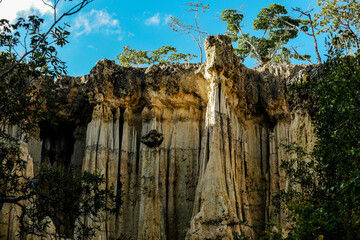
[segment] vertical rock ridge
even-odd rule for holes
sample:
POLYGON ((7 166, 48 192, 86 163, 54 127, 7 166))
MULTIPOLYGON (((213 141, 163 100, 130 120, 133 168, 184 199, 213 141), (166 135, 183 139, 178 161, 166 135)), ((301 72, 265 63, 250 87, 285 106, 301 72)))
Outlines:
MULTIPOLYGON (((203 69, 203 74, 210 84, 206 116, 206 130, 208 134, 208 145, 204 147, 200 163, 201 167, 195 201, 193 215, 187 237, 189 239, 232 239, 232 233, 242 231, 253 239, 257 237, 256 233, 264 230, 264 220, 270 220, 270 214, 273 209, 271 199, 280 189, 286 189, 286 182, 284 173, 280 168, 281 160, 287 161, 288 157, 283 150, 279 149, 280 139, 290 142, 293 137, 289 131, 296 132, 295 136, 302 139, 313 136, 312 130, 310 125, 311 119, 306 119, 308 132, 299 131, 296 116, 291 119, 290 112, 283 91, 286 84, 286 78, 293 76, 297 70, 285 68, 272 68, 268 71, 263 69, 255 71, 244 68, 232 51, 230 40, 223 36, 212 36, 207 39, 205 46, 207 55, 206 65, 203 69), (231 129, 236 129, 235 134, 231 129), (274 139, 269 138, 274 134, 274 139)), ((276 220, 286 227, 284 221, 286 213, 282 212, 278 215, 276 220)))

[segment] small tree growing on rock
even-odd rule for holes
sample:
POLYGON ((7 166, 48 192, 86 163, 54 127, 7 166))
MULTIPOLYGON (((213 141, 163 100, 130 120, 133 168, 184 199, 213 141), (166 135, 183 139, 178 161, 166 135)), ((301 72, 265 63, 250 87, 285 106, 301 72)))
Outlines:
POLYGON ((185 5, 189 7, 188 12, 193 12, 194 14, 194 25, 190 24, 186 24, 181 21, 178 17, 171 17, 171 21, 168 24, 171 29, 176 32, 179 32, 187 34, 191 36, 196 43, 199 49, 200 53, 200 61, 202 64, 203 60, 203 46, 204 40, 208 34, 207 33, 206 31, 201 28, 199 22, 200 16, 200 12, 204 13, 207 9, 208 10, 210 5, 208 4, 205 5, 199 1, 197 2, 190 2, 185 5))

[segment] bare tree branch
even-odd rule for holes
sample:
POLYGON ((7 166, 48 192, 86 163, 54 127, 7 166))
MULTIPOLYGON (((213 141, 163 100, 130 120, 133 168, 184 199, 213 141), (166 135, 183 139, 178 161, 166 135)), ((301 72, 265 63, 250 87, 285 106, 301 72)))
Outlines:
POLYGON ((172 22, 168 23, 172 30, 176 32, 178 31, 177 28, 189 35, 194 39, 199 49, 200 53, 201 62, 203 62, 203 41, 207 33, 200 28, 199 21, 200 18, 199 9, 203 12, 209 8, 209 4, 205 5, 204 5, 200 2, 190 2, 185 5, 189 7, 190 7, 187 12, 195 12, 194 21, 195 25, 186 25, 179 20, 179 19, 175 17, 171 17, 172 22), (194 36, 198 34, 198 37, 194 36), (196 32, 195 34, 191 32, 196 32))
POLYGON ((195 36, 195 35, 192 34, 185 25, 180 22, 179 21, 177 18, 172 18, 176 20, 173 20, 175 24, 175 26, 179 28, 184 32, 188 34, 193 38, 197 45, 200 50, 201 54, 201 63, 203 59, 202 47, 199 41, 195 36))
POLYGON ((293 10, 298 12, 301 14, 300 17, 303 15, 309 18, 309 22, 312 33, 309 33, 305 31, 299 27, 281 18, 278 18, 282 21, 288 25, 295 28, 305 34, 309 36, 312 36, 314 44, 314 46, 317 57, 318 64, 321 64, 322 62, 320 54, 318 49, 318 45, 316 37, 315 28, 313 24, 313 21, 309 12, 313 11, 312 10, 312 9, 308 11, 303 11, 299 8, 293 8, 293 10))

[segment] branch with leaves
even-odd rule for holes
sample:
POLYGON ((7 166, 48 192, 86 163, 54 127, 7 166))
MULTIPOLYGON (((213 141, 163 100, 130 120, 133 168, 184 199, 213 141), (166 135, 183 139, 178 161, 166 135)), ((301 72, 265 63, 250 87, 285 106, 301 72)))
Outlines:
MULTIPOLYGON (((293 8, 293 11, 299 12, 300 14, 301 15, 297 18, 299 21, 299 23, 303 24, 302 26, 296 25, 290 22, 285 19, 279 18, 282 21, 286 24, 309 36, 313 37, 314 46, 318 64, 321 64, 322 62, 318 47, 317 38, 316 40, 315 23, 311 14, 312 10, 310 10, 304 11, 299 8, 293 8), (300 18, 304 16, 308 18, 305 20, 300 18), (311 33, 308 32, 309 28, 310 25, 311 33)), ((295 50, 295 54, 299 55, 300 57, 303 56, 296 51, 295 50)))
POLYGON ((276 63, 286 62, 289 63, 291 58, 302 59, 309 59, 308 55, 298 56, 297 53, 292 53, 290 49, 286 45, 292 39, 296 38, 298 35, 298 31, 305 31, 305 27, 300 25, 302 24, 302 20, 298 18, 295 19, 287 15, 288 13, 284 6, 277 4, 271 4, 268 8, 263 8, 259 13, 253 23, 253 29, 257 31, 263 31, 261 37, 251 36, 243 31, 242 21, 244 17, 238 10, 230 9, 222 11, 222 20, 227 23, 227 30, 226 34, 231 37, 232 41, 238 43, 238 47, 234 52, 243 59, 248 57, 255 58, 259 63, 263 65, 270 61, 276 63))
MULTIPOLYGON (((1 34, 1 38, 5 38, 5 43, 12 31, 16 31, 11 42, 8 41, 7 44, 0 44, 0 47, 5 45, 9 47, 10 50, 16 51, 17 44, 21 42, 19 40, 20 34, 17 28, 24 28, 28 34, 29 31, 31 36, 30 50, 28 51, 25 39, 23 45, 25 49, 24 54, 14 61, 14 63, 9 67, 0 72, 0 79, 4 77, 15 69, 18 64, 30 61, 32 61, 34 57, 42 57, 47 54, 56 55, 55 48, 51 46, 53 42, 58 46, 63 46, 69 42, 65 39, 71 34, 65 30, 66 24, 65 27, 59 27, 57 26, 61 21, 65 17, 73 15, 77 13, 89 4, 95 0, 83 0, 73 6, 58 18, 56 18, 56 7, 60 0, 55 0, 54 5, 46 4, 54 9, 54 21, 47 31, 43 33, 40 30, 40 25, 44 20, 36 16, 30 16, 27 23, 24 18, 20 18, 16 24, 10 24, 8 20, 2 19, 0 23, 1 34), (49 34, 53 37, 51 42, 49 42, 48 38, 49 34), (31 59, 28 59, 29 55, 31 59)), ((66 73, 63 67, 63 73, 66 73)), ((55 71, 56 74, 59 73, 55 71)))
POLYGON ((337 51, 344 52, 359 51, 360 41, 360 2, 355 0, 317 0, 318 4, 322 9, 313 16, 319 23, 323 27, 318 30, 317 34, 318 33, 325 33, 329 34, 328 49, 329 55, 333 54, 337 51))

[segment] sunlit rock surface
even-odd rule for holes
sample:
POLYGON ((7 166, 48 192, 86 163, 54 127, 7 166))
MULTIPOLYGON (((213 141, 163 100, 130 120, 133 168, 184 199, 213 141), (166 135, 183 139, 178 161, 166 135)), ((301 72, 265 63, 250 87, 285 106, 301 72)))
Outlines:
MULTIPOLYGON (((106 186, 121 187, 123 203, 116 214, 103 223, 103 231, 98 233, 96 239, 232 239, 234 232, 244 232, 253 239, 257 238, 256 231, 262 232, 265 221, 277 221, 286 228, 285 211, 270 218, 270 213, 274 208, 270 201, 277 191, 288 188, 283 171, 278 166, 289 157, 278 144, 295 141, 309 151, 313 147, 314 139, 309 113, 305 109, 289 103, 286 95, 289 85, 304 66, 265 66, 254 69, 245 68, 233 53, 230 39, 221 35, 208 37, 205 44, 207 60, 204 64, 154 65, 147 68, 126 68, 118 66, 112 61, 106 60, 99 61, 89 74, 82 77, 64 77, 55 83, 53 89, 56 101, 54 109, 61 118, 58 130, 49 131, 44 123, 39 124, 39 132, 24 148, 24 153, 29 159, 28 175, 35 174, 41 162, 53 166, 76 166, 87 171, 99 171, 106 176, 106 186)), ((1 208, 1 221, 9 224, 0 226, 0 232, 5 234, 5 239, 12 239, 17 228, 14 211, 8 204, 1 208)))

